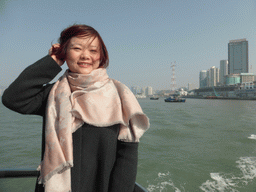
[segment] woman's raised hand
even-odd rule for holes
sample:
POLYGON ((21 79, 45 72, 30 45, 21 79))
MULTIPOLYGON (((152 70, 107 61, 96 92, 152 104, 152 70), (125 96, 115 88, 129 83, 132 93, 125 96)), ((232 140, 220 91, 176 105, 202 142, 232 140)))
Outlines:
POLYGON ((53 48, 54 49, 58 49, 60 46, 60 44, 56 43, 57 44, 53 44, 51 48, 49 49, 49 53, 48 53, 56 62, 59 66, 62 66, 63 65, 65 61, 58 59, 55 54, 52 53, 53 48))

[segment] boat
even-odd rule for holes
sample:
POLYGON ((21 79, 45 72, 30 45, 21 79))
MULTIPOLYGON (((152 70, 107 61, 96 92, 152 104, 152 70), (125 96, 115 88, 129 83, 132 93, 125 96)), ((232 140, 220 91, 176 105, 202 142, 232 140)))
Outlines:
POLYGON ((152 96, 154 97, 150 97, 150 100, 158 100, 159 98, 160 97, 152 96))
MULTIPOLYGON (((1 169, 0 172, 0 179, 3 178, 18 178, 33 177, 37 177, 39 175, 39 171, 32 169, 1 169)), ((135 183, 134 192, 147 192, 149 191, 136 182, 135 183)), ((32 188, 35 186, 31 187, 32 188)))
POLYGON ((137 94, 134 96, 138 99, 142 98, 146 98, 146 96, 141 94, 137 94))
POLYGON ((181 96, 176 95, 172 95, 164 100, 166 101, 164 102, 184 102, 187 100, 184 98, 179 97, 181 96))

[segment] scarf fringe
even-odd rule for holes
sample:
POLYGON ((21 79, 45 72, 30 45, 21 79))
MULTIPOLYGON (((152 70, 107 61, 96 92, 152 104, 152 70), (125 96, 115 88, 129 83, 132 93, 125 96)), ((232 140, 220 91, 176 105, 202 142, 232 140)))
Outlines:
MULTIPOLYGON (((44 177, 41 176, 41 173, 38 179, 38 183, 41 184, 43 184, 45 187, 45 184, 52 176, 56 174, 60 174, 64 172, 68 169, 72 167, 73 167, 73 161, 68 161, 62 164, 54 170, 48 174, 44 177)), ((39 166, 37 170, 41 172, 41 166, 39 166)))

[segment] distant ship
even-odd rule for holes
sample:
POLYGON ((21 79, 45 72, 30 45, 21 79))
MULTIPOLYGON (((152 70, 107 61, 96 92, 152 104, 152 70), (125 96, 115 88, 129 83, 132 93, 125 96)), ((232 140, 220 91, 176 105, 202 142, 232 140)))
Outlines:
POLYGON ((136 96, 136 98, 147 98, 145 97, 147 96, 138 94, 134 96, 136 96))
POLYGON ((185 98, 181 98, 180 96, 173 94, 175 95, 172 95, 164 100, 166 101, 164 102, 184 102, 187 100, 185 98))
POLYGON ((159 98, 160 97, 152 96, 154 97, 150 97, 150 100, 158 100, 159 98))

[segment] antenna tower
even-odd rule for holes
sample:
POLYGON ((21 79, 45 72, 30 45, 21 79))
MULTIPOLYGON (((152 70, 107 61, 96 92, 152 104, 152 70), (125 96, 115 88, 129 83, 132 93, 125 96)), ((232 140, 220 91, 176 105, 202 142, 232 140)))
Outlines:
POLYGON ((171 84, 171 91, 175 91, 177 87, 176 81, 175 70, 176 62, 175 60, 173 65, 171 62, 172 73, 171 84))

